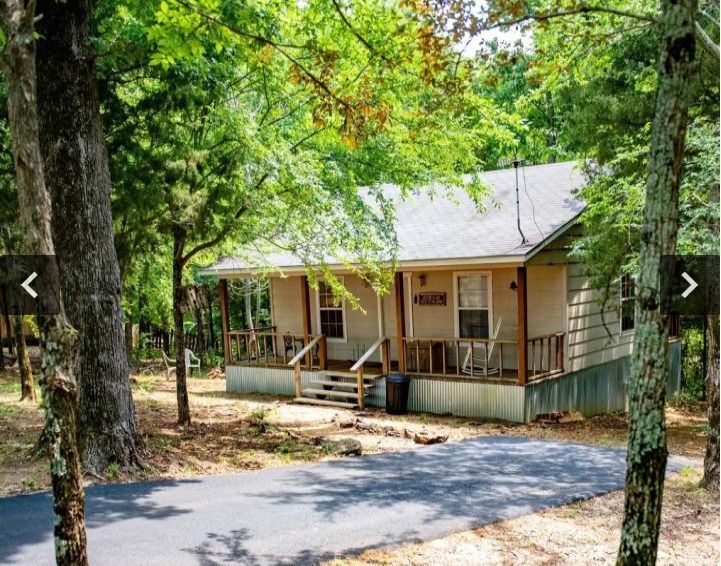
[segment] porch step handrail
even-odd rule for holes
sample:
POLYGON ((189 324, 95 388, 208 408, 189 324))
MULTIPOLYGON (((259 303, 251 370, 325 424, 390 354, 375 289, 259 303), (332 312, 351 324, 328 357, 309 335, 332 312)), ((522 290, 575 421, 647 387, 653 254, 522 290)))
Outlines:
POLYGON ((366 351, 355 363, 350 369, 351 372, 356 372, 360 367, 364 365, 367 360, 381 347, 385 340, 389 340, 385 337, 381 337, 373 344, 369 347, 366 351))
POLYGON ((362 411, 365 405, 364 392, 364 365, 377 349, 381 348, 382 372, 383 375, 387 375, 390 370, 390 340, 386 337, 381 337, 362 355, 350 369, 350 371, 356 373, 357 380, 358 402, 359 407, 362 411))
POLYGON ((326 338, 324 334, 320 334, 314 338, 303 348, 295 356, 287 365, 294 367, 294 377, 296 398, 302 397, 301 368, 301 360, 305 357, 309 357, 308 365, 310 370, 312 365, 310 360, 311 356, 310 351, 317 344, 319 344, 319 361, 321 369, 325 369, 327 359, 326 350, 326 338))
POLYGON ((324 339, 324 335, 320 334, 314 338, 295 355, 287 365, 292 367, 299 363, 312 348, 322 339, 324 339))

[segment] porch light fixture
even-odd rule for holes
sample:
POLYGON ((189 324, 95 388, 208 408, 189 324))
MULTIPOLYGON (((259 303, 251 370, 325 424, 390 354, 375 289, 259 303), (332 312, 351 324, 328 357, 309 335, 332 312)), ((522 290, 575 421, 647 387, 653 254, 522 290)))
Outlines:
POLYGON ((420 274, 419 277, 419 281, 420 287, 424 287, 426 282, 426 275, 424 274, 420 274))
POLYGON ((517 291, 517 283, 514 281, 513 280, 510 284, 510 290, 515 291, 517 291))

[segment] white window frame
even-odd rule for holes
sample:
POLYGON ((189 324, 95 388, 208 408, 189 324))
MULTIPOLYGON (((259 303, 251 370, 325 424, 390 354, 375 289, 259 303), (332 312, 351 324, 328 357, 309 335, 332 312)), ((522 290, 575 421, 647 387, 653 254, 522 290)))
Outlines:
POLYGON ((634 308, 633 326, 629 329, 623 329, 623 303, 631 300, 636 301, 636 296, 635 281, 631 275, 622 275, 619 279, 619 334, 623 336, 626 335, 633 334, 635 330, 635 303, 634 308), (623 283, 624 277, 630 277, 633 293, 632 297, 626 298, 623 297, 623 283))
POLYGON ((454 324, 454 332, 455 338, 461 339, 460 334, 459 314, 460 308, 458 290, 459 289, 458 282, 459 277, 468 276, 486 276, 488 279, 488 302, 489 324, 489 338, 491 338, 494 330, 493 303, 493 284, 491 271, 459 271, 453 272, 453 276, 454 324))
MULTIPOLYGON (((343 338, 331 337, 326 337, 326 341, 340 343, 348 343, 348 338, 346 308, 345 299, 341 300, 340 308, 342 312, 343 322, 343 338)), ((318 334, 322 333, 321 317, 320 315, 321 311, 320 302, 320 283, 324 282, 320 280, 318 288, 315 289, 316 307, 316 315, 318 334)), ((345 285, 344 276, 340 275, 337 278, 341 284, 345 285)), ((323 309, 327 311, 327 308, 323 309)))

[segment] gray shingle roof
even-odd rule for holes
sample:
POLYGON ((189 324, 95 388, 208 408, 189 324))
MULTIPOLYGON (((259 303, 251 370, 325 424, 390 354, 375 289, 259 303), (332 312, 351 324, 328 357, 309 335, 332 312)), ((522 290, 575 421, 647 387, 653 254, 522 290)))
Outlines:
MULTIPOLYGON (((552 164, 522 167, 518 171, 521 228, 528 242, 522 245, 517 226, 516 207, 516 176, 514 168, 480 173, 482 183, 492 186, 492 196, 485 201, 485 211, 479 213, 473 201, 465 191, 440 189, 431 194, 423 189, 402 200, 399 187, 391 185, 383 186, 384 194, 395 201, 397 218, 395 226, 399 242, 398 259, 400 263, 445 260, 494 259, 521 259, 575 219, 584 208, 584 204, 574 192, 586 183, 585 175, 576 167, 576 161, 552 164)), ((225 258, 203 271, 207 273, 227 273, 254 267, 236 258, 225 258)), ((288 254, 277 254, 267 259, 271 264, 281 268, 293 268, 302 265, 298 259, 288 254)))

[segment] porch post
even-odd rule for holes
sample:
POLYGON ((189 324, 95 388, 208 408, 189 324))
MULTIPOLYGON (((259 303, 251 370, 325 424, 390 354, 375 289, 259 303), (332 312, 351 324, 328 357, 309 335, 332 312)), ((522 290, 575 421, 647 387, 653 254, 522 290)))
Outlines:
POLYGON ((518 348, 518 385, 524 385, 527 383, 527 369, 528 365, 527 354, 528 329, 527 318, 527 276, 525 265, 517 267, 517 296, 518 322, 517 326, 518 330, 518 348))
POLYGON ((405 335, 405 298, 403 273, 399 271, 395 272, 395 292, 396 314, 396 332, 398 343, 398 371, 403 374, 406 370, 405 343, 404 339, 405 335))
MULTIPOLYGON (((307 276, 301 276, 300 280, 301 302, 304 345, 306 345, 310 342, 311 332, 310 301, 310 294, 307 276)), ((306 365, 309 370, 311 367, 312 355, 310 351, 306 355, 306 365)))
POLYGON ((231 349, 229 331, 230 331, 229 316, 228 288, 226 279, 219 279, 219 302, 221 315, 222 333, 224 356, 226 368, 231 362, 231 349))

